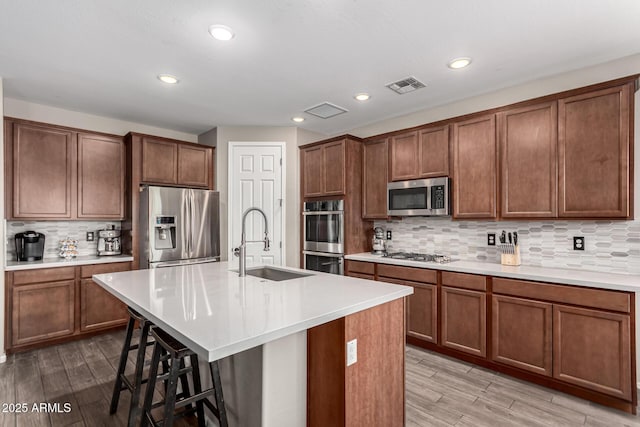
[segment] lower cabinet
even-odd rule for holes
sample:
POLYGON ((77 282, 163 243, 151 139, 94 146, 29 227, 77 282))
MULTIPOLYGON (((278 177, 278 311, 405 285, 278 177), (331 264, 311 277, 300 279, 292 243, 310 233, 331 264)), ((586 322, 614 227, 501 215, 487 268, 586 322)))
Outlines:
POLYGON ((347 260, 345 263, 345 275, 347 276, 366 279, 371 280, 375 280, 375 264, 366 262, 347 260))
POLYGON ((125 305, 91 280, 91 275, 95 274, 130 270, 130 262, 121 262, 80 266, 11 271, 5 273, 7 307, 6 318, 8 335, 6 340, 7 350, 13 352, 45 345, 64 338, 78 336, 87 333, 123 325, 128 321, 128 315, 125 305))
POLYGON ((493 295, 492 300, 492 360, 546 376, 552 376, 552 304, 524 299, 498 295, 493 295))
POLYGON ((467 360, 566 392, 629 412, 634 412, 637 402, 634 361, 636 356, 634 331, 635 317, 635 298, 633 293, 627 292, 502 278, 463 273, 457 273, 377 263, 359 262, 352 267, 360 274, 367 273, 379 280, 413 287, 415 293, 405 299, 407 340, 412 344, 467 360))
POLYGON ((442 345, 460 351, 482 357, 486 357, 486 294, 481 291, 462 289, 447 287, 442 287, 442 341, 442 345))
POLYGON ((630 321, 629 315, 601 311, 554 304, 553 311, 554 332, 553 347, 553 376, 557 379, 613 396, 631 400, 632 396, 632 384, 630 321))
POLYGON ((13 346, 28 344, 44 340, 66 336, 74 334, 74 318, 75 282, 71 280, 38 284, 30 284, 16 287, 13 291, 11 320, 12 324, 10 341, 13 346))
POLYGON ((437 343, 437 285, 422 284, 406 282, 405 284, 413 287, 414 294, 406 298, 406 323, 407 335, 421 339, 428 342, 437 343))
POLYGON ((121 325, 127 322, 128 318, 128 314, 126 305, 106 291, 90 279, 82 279, 80 285, 81 308, 80 319, 80 331, 88 331, 113 326, 121 325))

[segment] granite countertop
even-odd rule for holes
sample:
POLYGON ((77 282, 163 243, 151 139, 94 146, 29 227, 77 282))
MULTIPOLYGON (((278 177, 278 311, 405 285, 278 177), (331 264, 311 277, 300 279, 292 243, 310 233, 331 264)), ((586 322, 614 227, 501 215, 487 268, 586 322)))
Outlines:
POLYGON ((44 258, 43 260, 26 262, 10 261, 6 261, 5 271, 13 271, 34 269, 58 267, 75 266, 92 264, 111 263, 133 261, 133 257, 129 255, 103 256, 92 255, 88 256, 80 256, 67 260, 63 258, 44 258))
POLYGON ((98 284, 206 359, 213 361, 266 343, 412 294, 411 287, 305 270, 281 267, 276 269, 307 273, 307 276, 278 282, 250 276, 240 278, 226 261, 201 264, 95 275, 93 279, 98 284))
POLYGON ((369 253, 345 255, 345 259, 369 262, 389 264, 455 272, 460 272, 507 278, 582 286, 595 288, 636 292, 640 292, 640 275, 617 274, 584 270, 556 268, 533 266, 507 266, 496 263, 459 260, 444 264, 387 258, 369 253))

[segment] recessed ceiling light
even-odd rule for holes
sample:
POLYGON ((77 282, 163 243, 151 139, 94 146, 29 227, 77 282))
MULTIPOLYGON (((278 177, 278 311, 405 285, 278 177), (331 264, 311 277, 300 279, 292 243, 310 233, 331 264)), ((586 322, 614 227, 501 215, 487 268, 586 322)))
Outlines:
POLYGON ((295 116, 297 117, 293 117, 292 120, 297 123, 300 123, 304 121, 305 119, 303 117, 295 116))
POLYGON ((355 95, 354 98, 359 101, 366 101, 370 99, 370 95, 367 93, 359 93, 355 95))
POLYGON ((454 69, 458 69, 466 67, 471 63, 471 58, 465 57, 460 57, 462 58, 457 58, 450 61, 447 65, 449 68, 454 69))
POLYGON ((160 74, 159 76, 158 74, 158 79, 165 83, 170 84, 176 84, 180 81, 175 76, 167 74, 160 74))
POLYGON ((228 41, 234 38, 235 34, 231 28, 227 26, 223 25, 216 25, 218 24, 209 26, 209 32, 213 38, 222 41, 228 41))

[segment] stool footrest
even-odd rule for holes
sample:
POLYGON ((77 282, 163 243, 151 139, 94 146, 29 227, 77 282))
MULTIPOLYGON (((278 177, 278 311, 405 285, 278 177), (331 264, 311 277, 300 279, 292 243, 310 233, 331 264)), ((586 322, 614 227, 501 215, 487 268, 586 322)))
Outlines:
POLYGON ((209 390, 199 393, 195 395, 176 402, 175 407, 179 408, 183 407, 200 400, 205 400, 206 403, 206 397, 210 395, 213 395, 214 391, 213 389, 209 389, 209 390))
MULTIPOLYGON (((159 375, 156 376, 157 381, 161 381, 168 380, 170 375, 170 372, 159 375)), ((183 368, 178 371, 178 376, 188 373, 192 372, 192 367, 185 367, 187 368, 183 368)))

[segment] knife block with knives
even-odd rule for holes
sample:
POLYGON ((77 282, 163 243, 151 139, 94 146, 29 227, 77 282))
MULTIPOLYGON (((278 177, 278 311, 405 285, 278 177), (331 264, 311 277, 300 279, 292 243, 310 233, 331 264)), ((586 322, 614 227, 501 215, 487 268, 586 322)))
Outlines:
POLYGON ((518 243, 518 233, 516 232, 511 233, 510 231, 507 236, 507 233, 503 230, 499 238, 501 244, 497 246, 501 253, 501 264, 504 265, 517 266, 521 265, 520 250, 518 243))

